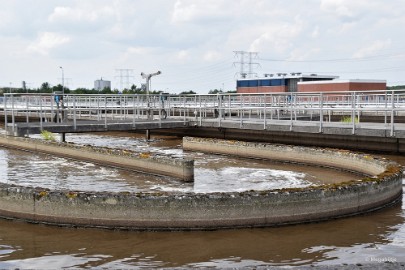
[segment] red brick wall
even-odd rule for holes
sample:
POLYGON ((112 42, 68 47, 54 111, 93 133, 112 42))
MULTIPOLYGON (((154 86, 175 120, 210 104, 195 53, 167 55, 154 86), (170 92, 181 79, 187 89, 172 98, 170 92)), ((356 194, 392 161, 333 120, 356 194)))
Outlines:
POLYGON ((341 83, 337 82, 335 83, 326 83, 322 84, 318 83, 310 84, 298 84, 298 92, 318 92, 339 91, 355 91, 378 90, 386 90, 386 83, 360 82, 343 82, 341 83))

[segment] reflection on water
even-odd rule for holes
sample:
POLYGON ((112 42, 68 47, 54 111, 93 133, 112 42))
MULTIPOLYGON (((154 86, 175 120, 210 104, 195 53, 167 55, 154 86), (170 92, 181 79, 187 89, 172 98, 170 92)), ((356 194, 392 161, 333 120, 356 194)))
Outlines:
MULTIPOLYGON (((186 232, 149 232, 115 231, 92 229, 63 228, 29 224, 15 221, 0 220, 0 268, 38 268, 42 269, 69 268, 123 268, 176 267, 208 267, 225 268, 265 266, 324 265, 328 264, 357 263, 363 264, 390 257, 398 261, 405 261, 405 208, 403 204, 365 215, 312 224, 271 228, 186 232)), ((81 179, 75 185, 84 179, 89 187, 100 182, 100 186, 120 183, 123 188, 131 188, 137 180, 130 180, 137 174, 63 159, 56 161, 52 158, 39 155, 22 155, 9 150, 2 150, 0 157, 1 177, 9 181, 18 174, 29 177, 35 174, 41 175, 36 179, 20 180, 30 184, 43 184, 44 178, 53 177, 54 181, 61 181, 54 185, 67 187, 76 177, 81 179), (25 163, 29 169, 18 172, 18 167, 25 163), (86 177, 78 168, 91 172, 86 177), (48 164, 47 173, 41 164, 48 164), (88 184, 89 178, 95 179, 93 184, 88 184), (106 176, 98 178, 98 174, 106 176), (68 167, 74 170, 69 172, 68 167)), ((269 176, 276 182, 280 179, 289 179, 288 182, 299 181, 333 181, 341 176, 341 172, 310 167, 293 165, 273 164, 269 167, 267 163, 234 159, 229 159, 219 156, 208 156, 200 153, 201 158, 196 161, 198 177, 206 178, 206 185, 215 176, 226 185, 236 185, 232 188, 239 188, 235 182, 247 175, 253 176, 249 181, 260 187, 264 179, 269 176), (205 162, 205 158, 212 159, 214 162, 205 162), (221 180, 228 175, 233 175, 227 180, 221 180)), ((161 150, 174 155, 184 155, 179 149, 170 150, 169 146, 160 140, 149 143, 151 147, 168 147, 161 150)), ((167 188, 169 179, 161 178, 163 180, 140 180, 135 186, 142 186, 143 182, 152 181, 146 186, 160 185, 167 188)), ((128 138, 121 139, 112 137, 111 141, 116 141, 124 145, 128 138)), ((172 147, 178 145, 178 140, 173 140, 168 143, 172 147)), ((205 190, 201 181, 198 190, 205 190)), ((98 141, 91 136, 91 141, 98 141)), ((405 165, 405 159, 401 162, 405 165)))
POLYGON ((373 258, 393 257, 398 261, 405 261, 404 245, 405 233, 405 210, 399 205, 372 214, 320 223, 273 228, 228 230, 201 232, 148 232, 116 231, 51 227, 0 220, 1 256, 0 268, 57 268, 68 267, 87 268, 91 267, 110 268, 149 267, 236 267, 282 265, 365 263, 373 258))

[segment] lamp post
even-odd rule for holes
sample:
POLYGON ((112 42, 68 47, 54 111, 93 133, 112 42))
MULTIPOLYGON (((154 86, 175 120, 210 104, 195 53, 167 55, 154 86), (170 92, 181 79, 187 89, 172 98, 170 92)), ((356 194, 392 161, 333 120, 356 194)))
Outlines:
POLYGON ((60 68, 62 72, 62 97, 64 94, 64 71, 62 66, 60 66, 60 68))

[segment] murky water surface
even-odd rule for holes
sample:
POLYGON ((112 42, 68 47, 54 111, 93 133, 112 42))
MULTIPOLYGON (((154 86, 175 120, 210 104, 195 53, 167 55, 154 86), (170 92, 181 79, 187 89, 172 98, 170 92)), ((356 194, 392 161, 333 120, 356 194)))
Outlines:
MULTIPOLYGON (((312 224, 259 229, 225 230, 206 232, 140 232, 50 227, 0 219, 0 268, 34 268, 39 269, 80 268, 139 268, 162 267, 214 267, 218 268, 266 266, 286 266, 355 263, 365 264, 369 262, 378 263, 383 260, 405 261, 405 208, 403 204, 365 215, 312 224)), ((173 178, 159 177, 98 166, 88 163, 41 155, 36 155, 0 148, 0 180, 19 184, 83 190, 156 190, 206 192, 229 190, 276 188, 287 186, 302 186, 336 181, 336 179, 353 179, 356 175, 338 171, 297 165, 273 164, 256 160, 234 159, 199 153, 182 153, 178 139, 155 138, 150 142, 143 141, 138 135, 128 134, 101 134, 67 136, 68 141, 102 146, 119 147, 142 152, 148 151, 158 154, 169 154, 175 156, 190 155, 196 158, 196 183, 185 185, 173 178)), ((393 156, 392 158, 405 165, 405 157, 393 156)))
POLYGON ((283 164, 266 161, 233 158, 217 155, 212 155, 196 152, 183 152, 180 139, 169 137, 156 137, 147 142, 140 134, 127 134, 113 133, 108 135, 72 134, 67 135, 67 141, 76 144, 119 148, 140 152, 146 152, 156 155, 171 156, 175 158, 187 157, 195 160, 195 183, 186 183, 170 177, 152 175, 99 166, 94 164, 39 154, 31 154, 21 155, 21 152, 7 149, 0 149, 0 176, 0 180, 21 185, 31 185, 52 188, 89 191, 151 191, 207 193, 212 192, 258 190, 294 187, 303 187, 328 182, 352 180, 361 177, 347 172, 302 165, 283 164))

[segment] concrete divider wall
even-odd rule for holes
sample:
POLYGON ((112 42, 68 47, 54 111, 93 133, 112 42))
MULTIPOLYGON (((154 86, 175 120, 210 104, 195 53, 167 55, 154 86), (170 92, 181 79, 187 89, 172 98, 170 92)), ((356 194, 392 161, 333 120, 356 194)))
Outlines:
MULTIPOLYGON (((222 193, 198 194, 194 193, 176 194, 168 193, 86 192, 66 190, 56 190, 0 184, 0 216, 53 224, 62 224, 80 226, 152 230, 181 230, 272 226, 277 225, 316 221, 356 214, 380 208, 400 199, 402 194, 402 171, 400 165, 387 161, 345 152, 340 159, 346 157, 353 163, 364 164, 371 169, 373 164, 378 170, 369 170, 368 175, 378 171, 375 176, 344 183, 305 188, 222 193)), ((316 153, 318 149, 302 149, 301 152, 316 153)), ((329 151, 328 155, 334 155, 338 151, 329 151)), ((205 144, 215 144, 214 141, 206 141, 205 144)))
POLYGON ((300 163, 339 168, 371 175, 376 175, 385 171, 386 167, 386 162, 381 162, 369 155, 356 153, 347 150, 320 148, 313 148, 297 146, 250 142, 227 140, 188 137, 183 137, 183 149, 187 150, 230 155, 251 158, 257 158, 300 163))
POLYGON ((163 175, 166 175, 182 179, 184 181, 189 182, 194 180, 194 160, 149 155, 149 153, 135 153, 125 150, 94 147, 86 147, 73 144, 24 138, 0 136, 0 145, 7 147, 29 151, 38 152, 64 157, 81 160, 93 162, 100 164, 146 172, 163 175))

